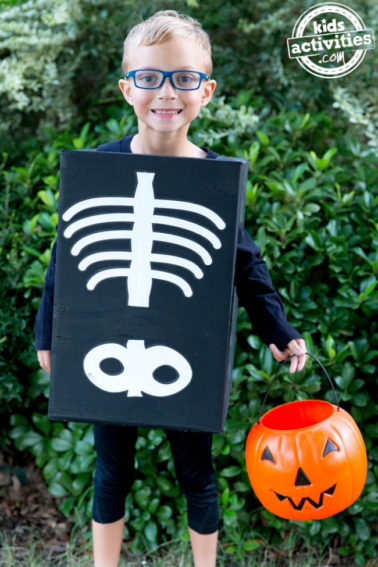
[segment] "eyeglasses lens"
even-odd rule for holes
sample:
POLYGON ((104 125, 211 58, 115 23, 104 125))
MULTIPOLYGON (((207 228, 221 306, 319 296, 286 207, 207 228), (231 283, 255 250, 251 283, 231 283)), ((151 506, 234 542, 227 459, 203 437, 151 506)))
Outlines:
MULTIPOLYGON (((173 73, 173 81, 176 87, 180 89, 187 90, 199 88, 200 77, 199 73, 190 71, 186 72, 181 71, 173 73)), ((156 88, 162 83, 163 74, 159 71, 138 71, 135 75, 136 85, 140 88, 144 88, 151 89, 156 88)))

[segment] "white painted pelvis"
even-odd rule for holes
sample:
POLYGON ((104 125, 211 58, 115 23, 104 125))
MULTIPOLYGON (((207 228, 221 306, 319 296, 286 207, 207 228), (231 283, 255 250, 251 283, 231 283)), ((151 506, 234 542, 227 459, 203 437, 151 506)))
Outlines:
POLYGON ((146 348, 143 340, 128 340, 125 347, 115 343, 107 343, 97 346, 87 353, 84 359, 84 371, 91 382, 100 389, 113 393, 128 391, 127 397, 142 397, 142 392, 159 397, 169 396, 182 390, 190 383, 192 376, 192 368, 185 358, 174 349, 160 345, 146 348), (160 366, 168 365, 172 367, 178 372, 179 376, 177 380, 170 384, 162 384, 155 380, 153 374, 160 366), (112 375, 103 372, 100 367, 101 362, 109 358, 117 359, 123 366, 123 370, 120 374, 112 375))

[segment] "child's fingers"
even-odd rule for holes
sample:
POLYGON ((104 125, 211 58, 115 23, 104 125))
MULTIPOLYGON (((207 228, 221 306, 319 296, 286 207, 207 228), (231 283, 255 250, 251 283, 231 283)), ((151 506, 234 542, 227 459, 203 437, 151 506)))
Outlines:
POLYGON ((50 374, 51 370, 51 351, 49 350, 46 350, 42 351, 37 351, 38 360, 43 370, 50 374))
POLYGON ((302 339, 293 339, 286 347, 283 351, 280 351, 274 343, 270 344, 269 347, 272 353, 274 358, 279 362, 286 360, 291 357, 289 369, 290 373, 302 370, 305 365, 306 359, 306 354, 305 356, 306 348, 305 341, 302 339))
POLYGON ((290 355, 290 351, 287 347, 282 351, 279 350, 276 345, 272 343, 269 346, 274 358, 279 362, 280 362, 287 359, 290 355))
POLYGON ((46 370, 45 366, 44 357, 44 351, 37 351, 37 355, 38 359, 40 365, 43 370, 46 370))

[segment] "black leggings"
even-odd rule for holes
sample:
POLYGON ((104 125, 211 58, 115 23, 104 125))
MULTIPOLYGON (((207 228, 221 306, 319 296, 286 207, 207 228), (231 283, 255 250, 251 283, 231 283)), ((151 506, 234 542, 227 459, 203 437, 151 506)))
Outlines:
MULTIPOLYGON (((211 534, 218 530, 219 520, 219 511, 215 479, 211 453, 212 439, 212 433, 196 432, 186 432, 174 430, 164 430, 169 440, 174 461, 175 471, 180 488, 185 495, 187 500, 188 526, 199 534, 211 534)), ((138 434, 138 428, 125 426, 102 424, 94 424, 95 447, 97 452, 92 517, 96 522, 104 524, 114 522, 123 517, 125 513, 125 499, 133 484, 135 472, 134 468, 135 446, 138 434)))

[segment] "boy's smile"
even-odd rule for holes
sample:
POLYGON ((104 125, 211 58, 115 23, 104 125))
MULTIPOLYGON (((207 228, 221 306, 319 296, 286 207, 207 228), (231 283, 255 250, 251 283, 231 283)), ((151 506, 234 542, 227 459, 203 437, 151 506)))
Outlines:
MULTIPOLYGON (((138 153, 149 153, 195 157, 204 157, 202 150, 187 140, 187 134, 191 122, 197 117, 202 106, 206 106, 211 98, 216 86, 216 80, 202 80, 199 88, 195 90, 180 90, 174 88, 167 76, 160 88, 152 89, 137 88, 131 76, 127 80, 120 80, 119 85, 126 101, 133 106, 138 119, 138 134, 133 138, 134 150, 138 153)), ((198 44, 191 40, 177 38, 162 44, 136 47, 131 53, 127 71, 139 69, 158 69, 166 71, 189 70, 206 73, 205 63, 202 51, 198 44)))
POLYGON ((182 112, 182 109, 176 110, 178 109, 166 108, 161 108, 157 109, 152 109, 152 112, 160 117, 164 119, 170 119, 175 116, 182 112))

